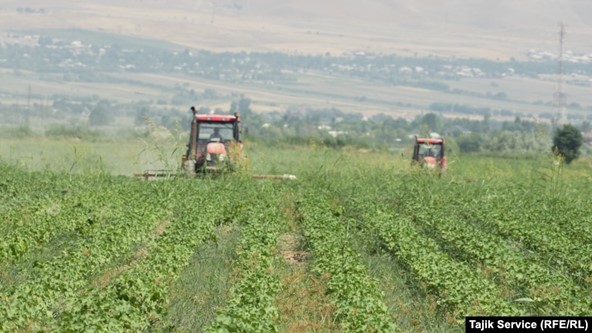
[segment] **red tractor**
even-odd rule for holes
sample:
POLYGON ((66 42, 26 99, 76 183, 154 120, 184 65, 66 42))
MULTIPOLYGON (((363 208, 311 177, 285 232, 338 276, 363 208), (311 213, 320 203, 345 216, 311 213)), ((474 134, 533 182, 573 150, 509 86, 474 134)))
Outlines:
POLYGON ((236 113, 232 115, 198 114, 195 108, 191 107, 193 115, 191 126, 190 136, 186 154, 182 155, 182 167, 185 172, 189 174, 194 173, 198 174, 203 173, 217 173, 234 169, 242 158, 242 146, 241 135, 239 126, 240 122, 240 116, 236 113))
POLYGON ((446 169, 445 144, 444 146, 445 140, 441 138, 418 138, 416 135, 413 153, 413 161, 421 166, 424 166, 428 168, 436 168, 442 171, 446 169))
MULTIPOLYGON (((234 171, 246 167, 240 128, 240 117, 238 113, 231 115, 209 114, 197 114, 195 107, 191 107, 192 115, 191 129, 186 153, 182 155, 181 160, 182 174, 175 170, 148 170, 134 175, 149 180, 166 177, 186 175, 191 176, 207 174, 218 174, 228 171, 234 171)), ((253 179, 264 179, 295 180, 296 176, 288 174, 281 175, 253 175, 253 179)))

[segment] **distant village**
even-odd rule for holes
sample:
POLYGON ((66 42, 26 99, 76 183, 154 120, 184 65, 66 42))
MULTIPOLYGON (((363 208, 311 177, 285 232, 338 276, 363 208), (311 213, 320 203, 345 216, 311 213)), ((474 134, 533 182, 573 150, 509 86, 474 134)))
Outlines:
MULTIPOLYGON (((75 39, 71 40, 34 34, 7 34, 7 42, 0 42, 0 67, 13 68, 15 63, 25 70, 27 66, 48 71, 91 70, 98 69, 109 71, 145 71, 149 72, 170 71, 199 75, 209 78, 227 81, 241 80, 274 85, 275 80, 289 79, 290 73, 314 70, 368 77, 380 80, 392 80, 395 84, 398 79, 419 78, 432 78, 447 79, 542 75, 555 73, 556 66, 536 66, 540 63, 554 63, 558 56, 548 51, 531 49, 525 52, 527 61, 498 62, 479 59, 440 58, 436 57, 422 58, 399 57, 395 55, 372 54, 360 51, 346 53, 339 56, 313 55, 294 55, 275 53, 228 53, 216 54, 201 50, 166 50, 148 46, 130 46, 122 42, 108 44, 75 39), (26 65, 22 60, 27 59, 26 65)), ((592 54, 577 54, 572 51, 566 50, 563 57, 569 74, 565 81, 580 85, 592 85, 592 71, 588 65, 592 60, 592 54)))

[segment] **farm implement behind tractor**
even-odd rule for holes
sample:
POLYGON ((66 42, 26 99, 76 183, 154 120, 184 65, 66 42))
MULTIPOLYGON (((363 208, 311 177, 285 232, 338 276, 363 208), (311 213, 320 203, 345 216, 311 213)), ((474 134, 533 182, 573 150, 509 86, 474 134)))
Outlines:
MULTIPOLYGON (((181 172, 169 170, 147 170, 134 176, 150 179, 177 176, 199 176, 210 175, 214 176, 225 173, 237 171, 245 165, 241 135, 239 114, 230 115, 204 114, 198 114, 196 109, 192 105, 191 110, 193 114, 189 139, 186 153, 181 156, 181 172)), ((253 175, 254 179, 294 180, 297 176, 285 174, 283 175, 253 175)))

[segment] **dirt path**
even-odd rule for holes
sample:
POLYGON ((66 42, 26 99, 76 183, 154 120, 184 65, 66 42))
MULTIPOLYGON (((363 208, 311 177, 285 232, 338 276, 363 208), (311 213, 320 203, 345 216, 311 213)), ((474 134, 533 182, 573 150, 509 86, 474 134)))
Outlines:
POLYGON ((280 331, 293 333, 306 332, 339 332, 333 321, 333 313, 335 309, 326 295, 326 279, 317 277, 309 271, 311 258, 309 253, 303 246, 303 239, 294 223, 292 231, 279 236, 277 249, 279 257, 283 259, 282 263, 278 265, 278 273, 283 287, 277 297, 276 301, 280 314, 280 331))

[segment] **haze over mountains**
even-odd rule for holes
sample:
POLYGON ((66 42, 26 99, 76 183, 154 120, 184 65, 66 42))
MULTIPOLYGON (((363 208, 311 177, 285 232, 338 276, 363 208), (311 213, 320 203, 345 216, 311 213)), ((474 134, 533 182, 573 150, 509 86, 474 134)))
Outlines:
POLYGON ((566 49, 588 53, 592 48, 592 15, 592 1, 586 0, 326 0, 199 0, 195 1, 135 0, 75 1, 57 0, 49 2, 40 0, 21 1, 9 0, 0 5, 0 29, 4 32, 2 38, 6 38, 6 32, 25 29, 70 28, 87 29, 169 41, 196 48, 215 50, 277 51, 295 53, 336 53, 360 51, 417 55, 442 55, 460 57, 483 57, 503 60, 522 57, 526 50, 533 48, 556 51, 558 24, 561 20, 567 27, 566 49), (34 14, 17 13, 19 8, 31 8, 34 14))

